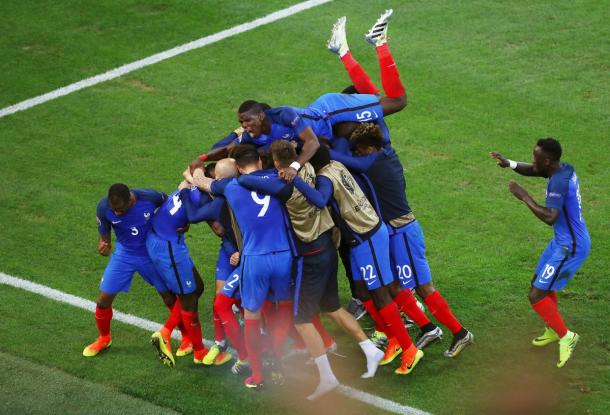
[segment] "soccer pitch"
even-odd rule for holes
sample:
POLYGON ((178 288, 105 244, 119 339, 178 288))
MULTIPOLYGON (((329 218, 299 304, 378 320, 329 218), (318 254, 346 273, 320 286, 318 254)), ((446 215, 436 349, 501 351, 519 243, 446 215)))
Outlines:
MULTIPOLYGON (((434 281, 466 327, 474 333, 477 342, 454 361, 441 356, 451 339, 425 349, 425 357, 412 374, 401 378, 385 366, 372 381, 358 378, 364 364, 358 348, 344 334, 335 332, 342 356, 331 359, 343 384, 401 405, 436 414, 501 413, 499 406, 528 402, 540 412, 605 414, 610 411, 610 330, 607 326, 610 283, 607 278, 610 222, 609 172, 610 98, 608 71, 610 64, 610 9, 607 2, 587 1, 493 2, 331 1, 0 119, 0 178, 0 271, 90 300, 97 296, 99 280, 107 260, 96 253, 95 205, 113 182, 173 191, 187 162, 237 126, 236 107, 247 98, 278 105, 305 106, 322 94, 341 90, 350 82, 339 60, 324 47, 335 19, 346 14, 348 38, 353 55, 380 86, 375 53, 362 37, 384 8, 395 9, 389 30, 390 45, 410 100, 406 109, 387 118, 393 144, 405 165, 409 201, 424 230, 434 281), (515 160, 529 161, 536 138, 556 136, 564 148, 563 160, 574 165, 580 179, 583 210, 594 243, 590 257, 558 299, 568 326, 582 338, 566 368, 556 369, 556 346, 534 350, 529 343, 544 327, 528 304, 527 292, 536 261, 553 232, 507 192, 510 179, 523 184, 540 204, 544 200, 545 180, 521 177, 497 168, 487 153, 496 150, 515 160)), ((289 369, 298 375, 282 387, 252 394, 227 367, 195 368, 190 359, 180 360, 173 371, 161 366, 148 342, 150 332, 129 324, 113 321, 113 348, 92 360, 82 357, 82 348, 97 336, 92 313, 0 283, 0 413, 303 413, 364 414, 388 412, 336 392, 312 404, 303 398, 315 387, 315 368, 296 363, 289 369)), ((291 1, 91 1, 21 2, 6 0, 0 4, 0 109, 129 63, 251 21, 295 4, 291 1)), ((205 338, 212 337, 211 300, 218 240, 205 226, 194 226, 186 236, 207 288, 200 302, 205 338)), ((161 323, 167 313, 155 291, 136 277, 130 293, 118 295, 114 309, 161 323)), ((346 279, 340 274, 342 303, 350 300, 346 279)))

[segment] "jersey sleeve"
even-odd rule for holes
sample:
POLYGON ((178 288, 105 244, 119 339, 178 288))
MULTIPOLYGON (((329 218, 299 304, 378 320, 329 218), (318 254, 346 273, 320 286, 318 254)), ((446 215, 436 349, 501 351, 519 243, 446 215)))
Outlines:
POLYGON ((323 176, 316 176, 316 187, 315 189, 310 186, 301 178, 297 176, 293 182, 295 186, 305 197, 313 205, 321 209, 325 207, 331 199, 333 192, 333 186, 331 180, 323 176))
POLYGON ((97 206, 96 213, 98 232, 101 235, 106 236, 110 235, 111 231, 111 224, 106 217, 106 211, 108 207, 108 202, 106 197, 100 200, 97 206))
POLYGON ((563 207, 564 203, 569 191, 569 184, 570 176, 563 174, 557 177, 553 177, 549 180, 546 197, 546 207, 549 208, 561 209, 563 207))
POLYGON ((233 131, 225 137, 214 144, 211 148, 211 150, 227 146, 232 143, 239 138, 237 133, 233 131))
POLYGON ((211 183, 210 190, 215 194, 224 195, 224 192, 227 185, 232 179, 221 179, 219 180, 215 180, 211 183))
POLYGON ((257 192, 273 196, 284 202, 288 200, 292 194, 293 187, 287 184, 277 177, 267 178, 251 175, 244 175, 238 178, 238 183, 250 190, 253 190, 257 192))
POLYGON ((351 154, 350 145, 349 140, 343 137, 338 137, 332 140, 332 150, 344 154, 351 154))
POLYGON ((211 201, 205 198, 201 198, 199 206, 196 206, 189 196, 190 189, 182 189, 180 192, 180 199, 184 202, 188 222, 193 224, 208 220, 218 220, 224 200, 220 198, 217 198, 211 201))
POLYGON ((141 200, 148 201, 152 203, 157 207, 161 206, 166 199, 167 199, 167 195, 165 193, 161 192, 151 189, 134 189, 133 191, 136 196, 141 200))
POLYGON ((339 152, 334 150, 330 150, 330 158, 340 162, 344 165, 349 169, 359 173, 363 173, 367 171, 372 165, 375 161, 382 153, 380 152, 376 152, 372 154, 366 156, 356 157, 347 154, 343 154, 339 152))
POLYGON ((294 129, 296 134, 301 134, 308 126, 304 119, 291 107, 280 107, 272 110, 277 110, 277 116, 274 121, 284 126, 294 129))
POLYGON ((221 242, 221 246, 222 248, 229 256, 238 251, 238 249, 236 245, 231 239, 223 237, 221 242))

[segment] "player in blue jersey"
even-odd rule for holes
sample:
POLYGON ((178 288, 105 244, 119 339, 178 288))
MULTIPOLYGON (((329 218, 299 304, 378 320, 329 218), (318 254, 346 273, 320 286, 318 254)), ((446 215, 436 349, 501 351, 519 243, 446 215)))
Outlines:
MULTIPOLYGON (((242 234, 243 246, 240 263, 241 284, 240 289, 242 304, 245 311, 245 340, 253 376, 246 379, 245 385, 250 388, 258 388, 262 386, 264 377, 262 367, 260 322, 261 310, 267 298, 274 302, 276 310, 270 324, 273 341, 273 347, 277 363, 281 362, 281 351, 291 326, 291 297, 290 280, 294 247, 291 237, 287 229, 286 215, 280 202, 275 198, 251 191, 240 185, 236 179, 216 181, 203 176, 202 169, 196 169, 193 174, 192 181, 203 190, 224 195, 235 216, 236 221, 242 234)), ((232 154, 242 175, 253 175, 257 176, 276 175, 275 172, 261 170, 261 161, 255 147, 247 145, 239 145, 234 149, 232 154)))
MULTIPOLYGON (((237 267, 240 261, 240 255, 237 238, 233 229, 230 212, 224 198, 217 196, 223 200, 218 222, 222 229, 221 240, 217 262, 215 279, 216 289, 213 305, 213 312, 215 339, 214 345, 210 349, 203 362, 207 365, 220 364, 231 356, 227 349, 227 338, 237 351, 238 357, 231 370, 235 374, 240 374, 249 369, 242 330, 233 311, 233 306, 239 304, 239 285, 240 275, 237 267)), ((220 180, 237 176, 237 169, 234 159, 225 158, 215 164, 212 172, 206 167, 206 175, 220 180)))
MULTIPOLYGON (((146 248, 157 270, 170 290, 179 297, 181 308, 174 307, 163 328, 152 335, 151 341, 157 350, 161 361, 172 368, 175 363, 170 344, 171 333, 180 320, 187 329, 192 342, 194 364, 202 364, 208 351, 203 344, 198 309, 198 300, 203 292, 203 283, 191 257, 184 239, 184 234, 177 231, 189 225, 217 218, 223 203, 223 200, 212 200, 207 194, 203 194, 200 190, 184 181, 180 185, 177 191, 172 193, 156 212, 152 221, 152 228, 147 237, 146 248)), ((223 363, 230 360, 230 356, 223 363)))
POLYGON ((415 347, 401 320, 399 309, 391 297, 389 287, 394 280, 389 257, 389 237, 387 229, 359 186, 346 168, 339 162, 330 160, 329 149, 322 145, 310 162, 316 171, 316 188, 312 188, 299 177, 294 180, 295 187, 313 204, 319 208, 329 205, 333 213, 333 218, 350 247, 350 261, 355 282, 359 289, 369 290, 375 306, 369 311, 371 315, 383 325, 383 331, 396 338, 400 346, 396 354, 402 353, 402 365, 394 372, 403 375, 409 374, 423 356, 423 352, 415 347))
POLYGON ((545 207, 537 204, 524 188, 512 180, 509 184, 509 191, 527 206, 537 218, 549 225, 553 226, 554 236, 540 258, 532 280, 529 297, 532 307, 548 326, 543 334, 532 341, 535 346, 542 346, 559 341, 559 359, 556 367, 563 367, 571 355, 579 339, 578 334, 569 331, 558 309, 557 302, 557 291, 562 290, 573 277, 589 254, 591 242, 582 212, 581 199, 578 178, 572 165, 560 161, 562 153, 561 145, 555 138, 545 138, 537 141, 533 151, 533 164, 513 161, 496 152, 490 152, 491 157, 497 160, 498 165, 503 168, 509 167, 521 175, 548 178, 545 207))
MULTIPOLYGON (((473 342, 473 335, 457 320, 447 302, 434 285, 425 252, 425 242, 423 232, 408 203, 406 195, 406 183, 403 166, 393 148, 383 145, 383 136, 379 126, 371 123, 363 123, 354 132, 350 138, 350 143, 355 149, 356 157, 331 151, 331 157, 341 162, 354 172, 360 173, 363 181, 363 188, 372 202, 377 207, 390 235, 390 255, 395 275, 395 282, 391 289, 394 300, 408 316, 417 323, 422 333, 417 342, 417 348, 422 349, 442 336, 442 330, 430 321, 423 311, 419 308, 411 290, 414 289, 427 305, 433 315, 453 333, 453 341, 444 356, 455 357, 467 346, 473 342)), ((395 341, 388 346, 387 352, 396 346, 395 341)))
POLYGON ((100 285, 95 314, 99 335, 98 339, 83 350, 83 356, 92 357, 110 346, 112 342, 110 327, 112 316, 112 304, 117 293, 129 291, 134 272, 138 272, 147 282, 155 287, 168 307, 174 307, 175 298, 157 272, 146 250, 146 239, 155 209, 162 204, 167 196, 163 193, 148 189, 130 189, 124 184, 112 184, 108 191, 108 196, 101 199, 97 206, 97 220, 99 236, 98 251, 102 256, 110 256, 110 260, 104 272, 100 285), (116 250, 111 255, 111 232, 114 228, 116 239, 116 250))
MULTIPOLYGON (((334 223, 327 208, 319 209, 308 202, 301 192, 286 183, 278 177, 262 177, 247 175, 239 178, 238 183, 260 193, 278 197, 286 206, 295 240, 298 256, 294 274, 295 327, 303 339, 312 358, 319 370, 320 382, 314 393, 306 397, 311 401, 329 392, 339 384, 332 370, 326 354, 326 349, 322 335, 318 332, 315 319, 319 320, 318 313, 325 312, 336 324, 357 341, 367 359, 367 370, 361 377, 366 378, 373 377, 383 356, 383 352, 375 347, 362 330, 354 317, 340 306, 337 281, 337 253, 333 242, 332 231, 334 223)), ((284 140, 279 140, 272 143, 271 150, 276 169, 289 166, 297 157, 294 145, 284 140)), ((311 164, 307 164, 299 170, 298 176, 311 186, 315 184, 315 173, 311 164)))

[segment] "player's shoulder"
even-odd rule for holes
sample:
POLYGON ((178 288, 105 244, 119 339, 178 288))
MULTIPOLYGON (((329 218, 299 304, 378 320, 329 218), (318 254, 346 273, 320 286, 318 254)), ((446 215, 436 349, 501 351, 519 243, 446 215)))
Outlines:
POLYGON ((154 203, 158 201, 160 197, 163 199, 167 198, 165 194, 156 190, 147 188, 137 188, 135 189, 131 189, 131 192, 135 195, 138 200, 154 203))
POLYGON ((104 213, 108 208, 109 210, 109 205, 108 198, 106 197, 104 197, 100 199, 97 205, 97 212, 101 214, 102 213, 104 213))
POLYGON ((569 182, 574 175, 575 171, 574 167, 568 163, 562 163, 558 171, 550 177, 550 182, 558 182, 556 183, 565 182, 569 182))

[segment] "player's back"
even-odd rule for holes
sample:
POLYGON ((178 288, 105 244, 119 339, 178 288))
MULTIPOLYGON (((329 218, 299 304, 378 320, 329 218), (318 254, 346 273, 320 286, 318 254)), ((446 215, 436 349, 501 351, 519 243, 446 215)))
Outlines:
MULTIPOLYGON (((287 229, 287 217, 280 201, 271 196, 251 191, 240 185, 236 179, 232 179, 225 187, 224 194, 230 207, 234 214, 242 234, 244 255, 259 255, 282 251, 293 250, 293 243, 287 229)), ((260 176, 268 176, 277 175, 276 172, 267 170, 254 172, 249 174, 260 176)))
POLYGON ((332 137, 332 129, 330 124, 324 114, 315 108, 302 108, 285 106, 283 107, 278 107, 265 111, 265 115, 271 122, 271 131, 268 136, 269 143, 281 139, 291 141, 295 141, 299 140, 298 134, 306 127, 310 127, 316 136, 332 137))
POLYGON ((382 149, 380 154, 365 173, 372 185, 379 204, 380 211, 384 222, 389 223, 393 220, 411 212, 406 195, 406 182, 402 164, 394 150, 389 146, 382 149))
POLYGON ((554 174, 549 180, 547 187, 547 206, 558 208, 560 211, 559 217, 554 224, 555 240, 560 244, 572 247, 573 251, 578 250, 588 250, 590 246, 590 238, 582 212, 582 205, 578 177, 573 166, 567 163, 562 163, 559 171, 554 174), (554 199, 561 199, 561 205, 553 205, 554 199))
MULTIPOLYGON (((188 222, 185 205, 180 196, 180 191, 176 190, 171 194, 159 208, 155 214, 152 223, 153 228, 156 234, 160 237, 167 240, 174 240, 179 238, 181 234, 177 232, 177 229, 186 226, 188 222)), ((189 192, 189 196, 193 204, 197 206, 201 203, 202 192, 194 186, 189 192)))

